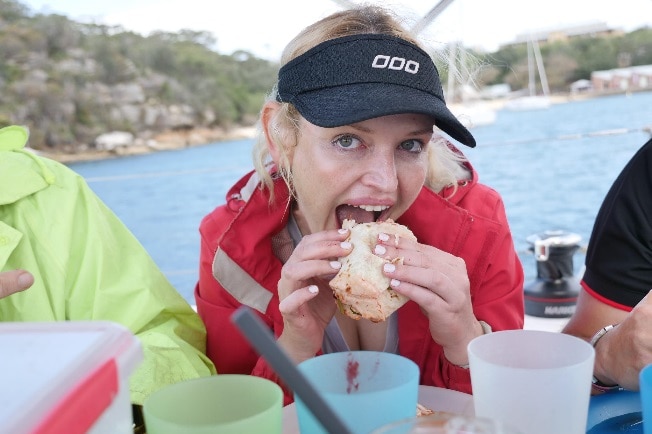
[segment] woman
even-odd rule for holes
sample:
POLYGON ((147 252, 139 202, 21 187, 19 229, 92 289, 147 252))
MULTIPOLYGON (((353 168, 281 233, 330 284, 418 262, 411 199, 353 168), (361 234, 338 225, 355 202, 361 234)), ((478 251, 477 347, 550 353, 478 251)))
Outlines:
MULTIPOLYGON (((429 55, 404 31, 389 11, 376 7, 363 7, 336 13, 306 28, 286 47, 276 89, 260 111, 261 136, 254 151, 256 171, 244 176, 228 193, 227 202, 202 219, 200 230, 202 238, 200 276, 196 291, 198 311, 207 326, 209 355, 220 373, 250 373, 279 381, 263 359, 259 357, 230 322, 230 315, 242 304, 255 308, 292 359, 298 363, 323 352, 364 349, 396 352, 415 361, 421 369, 421 384, 471 392, 466 346, 472 338, 494 330, 520 328, 523 324, 523 271, 512 242, 501 199, 495 191, 478 183, 478 176, 461 153, 439 134, 433 137, 433 125, 463 144, 475 147, 475 140, 446 107, 436 69, 429 55), (385 322, 355 321, 338 311, 328 282, 342 265, 336 259, 350 253, 346 230, 340 229, 345 215, 359 222, 392 219, 411 228, 419 242, 380 235, 375 253, 388 258, 404 257, 404 263, 383 271, 393 279, 395 291, 411 299, 385 322)), ((286 390, 286 403, 292 401, 291 393, 286 390)))

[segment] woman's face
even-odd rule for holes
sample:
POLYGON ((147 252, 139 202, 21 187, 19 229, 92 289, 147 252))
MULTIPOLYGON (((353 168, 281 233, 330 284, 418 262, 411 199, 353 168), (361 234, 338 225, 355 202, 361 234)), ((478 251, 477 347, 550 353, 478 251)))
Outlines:
POLYGON ((353 218, 359 223, 400 217, 415 199, 424 183, 427 169, 427 147, 433 134, 433 121, 431 117, 419 114, 400 114, 381 117, 346 126, 333 128, 322 128, 301 119, 297 145, 290 156, 290 161, 297 201, 295 213, 300 229, 305 234, 331 229, 341 228, 343 218, 353 218))

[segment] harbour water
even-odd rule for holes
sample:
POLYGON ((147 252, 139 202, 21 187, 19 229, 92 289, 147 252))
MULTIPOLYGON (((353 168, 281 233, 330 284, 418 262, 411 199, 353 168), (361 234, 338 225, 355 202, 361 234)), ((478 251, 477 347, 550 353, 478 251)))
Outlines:
MULTIPOLYGON (((497 190, 503 197, 515 244, 526 273, 526 283, 536 278, 536 265, 526 237, 549 230, 559 230, 580 235, 582 248, 587 244, 594 219, 603 198, 618 173, 635 152, 651 137, 647 128, 652 127, 652 92, 589 99, 553 105, 546 110, 516 112, 499 111, 495 123, 472 129, 479 145, 474 149, 462 149, 479 173, 481 181, 497 190)), ((251 169, 252 140, 240 140, 151 154, 88 162, 73 163, 68 165, 83 176, 92 188, 135 234, 173 284, 189 303, 194 304, 193 290, 197 279, 199 244, 198 227, 202 217, 224 201, 227 189, 243 174, 251 169)), ((576 272, 580 273, 584 258, 583 249, 579 249, 573 259, 576 272)))

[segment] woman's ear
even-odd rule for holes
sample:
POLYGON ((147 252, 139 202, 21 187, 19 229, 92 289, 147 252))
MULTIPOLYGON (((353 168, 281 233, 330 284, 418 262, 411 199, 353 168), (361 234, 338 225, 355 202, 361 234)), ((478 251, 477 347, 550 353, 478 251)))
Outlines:
POLYGON ((262 129, 270 155, 273 159, 274 163, 278 165, 282 154, 282 149, 279 147, 283 146, 279 141, 279 136, 278 127, 275 123, 274 120, 280 109, 280 104, 275 101, 269 101, 264 104, 261 113, 261 123, 262 129))

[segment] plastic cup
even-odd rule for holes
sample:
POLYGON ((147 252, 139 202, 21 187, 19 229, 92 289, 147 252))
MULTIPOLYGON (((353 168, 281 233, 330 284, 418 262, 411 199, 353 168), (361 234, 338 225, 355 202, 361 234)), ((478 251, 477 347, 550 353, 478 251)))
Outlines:
MULTIPOLYGON (((390 353, 370 351, 353 351, 332 353, 315 357, 299 364, 299 368, 307 377, 352 431, 356 434, 366 434, 379 427, 391 422, 414 416, 417 408, 419 369, 415 363, 404 357, 390 353)), ((296 412, 301 434, 326 434, 327 432, 301 400, 295 395, 296 412)))
POLYGON ((414 417, 389 424, 373 431, 371 434, 478 434, 524 434, 504 425, 503 423, 489 419, 479 418, 442 413, 436 413, 432 415, 414 417))
POLYGON ((639 374, 639 382, 642 411, 643 429, 644 434, 652 434, 652 363, 643 368, 639 374))
POLYGON ((468 347, 475 412, 476 416, 498 420, 528 434, 585 434, 587 421, 595 353, 593 347, 584 340, 563 333, 532 330, 510 330, 486 334, 472 340, 468 347))
POLYGON ((234 374, 204 377, 169 385, 153 393, 144 403, 143 408, 146 430, 147 434, 258 434, 262 433, 281 434, 282 426, 282 410, 283 394, 281 388, 272 381, 255 376, 234 374))

